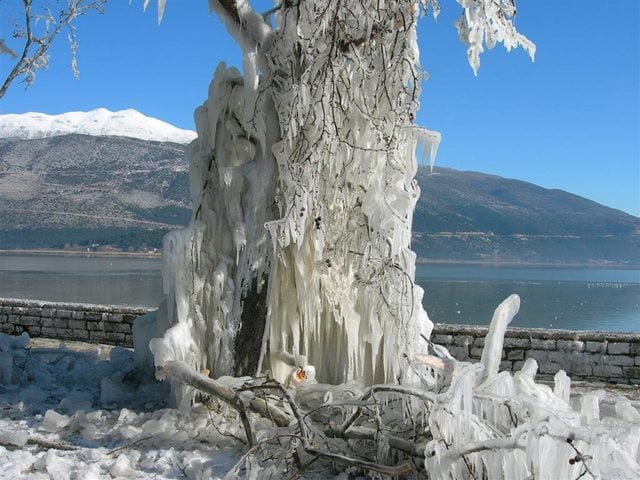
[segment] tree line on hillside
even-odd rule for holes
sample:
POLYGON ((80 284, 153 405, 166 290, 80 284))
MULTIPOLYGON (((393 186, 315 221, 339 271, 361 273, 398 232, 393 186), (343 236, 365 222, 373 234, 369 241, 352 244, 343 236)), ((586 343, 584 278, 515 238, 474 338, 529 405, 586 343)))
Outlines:
POLYGON ((120 250, 137 251, 144 251, 161 248, 164 235, 169 231, 165 229, 146 229, 138 227, 125 228, 121 227, 107 227, 98 229, 70 228, 42 228, 7 230, 0 231, 0 249, 10 250, 17 249, 95 249, 107 247, 112 247, 120 250))

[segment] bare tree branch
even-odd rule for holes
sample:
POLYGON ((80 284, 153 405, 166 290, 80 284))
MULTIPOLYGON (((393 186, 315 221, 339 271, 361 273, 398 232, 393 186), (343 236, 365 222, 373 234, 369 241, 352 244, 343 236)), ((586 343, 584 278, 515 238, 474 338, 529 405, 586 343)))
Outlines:
POLYGON ((209 0, 210 9, 220 16, 225 23, 228 31, 244 50, 256 50, 260 51, 260 48, 272 33, 272 29, 261 14, 257 13, 249 4, 247 0, 209 0))
POLYGON ((277 426, 282 427, 288 426, 290 422, 290 417, 276 407, 270 404, 265 400, 254 396, 249 400, 245 402, 238 396, 237 392, 217 381, 199 373, 183 362, 173 361, 164 365, 162 369, 163 373, 177 380, 214 396, 230 405, 238 411, 245 411, 248 409, 268 419, 272 419, 277 426))
MULTIPOLYGON (((79 0, 69 2, 66 9, 61 9, 55 18, 47 8, 45 14, 36 14, 33 10, 33 0, 22 0, 24 17, 24 24, 23 28, 18 27, 13 33, 13 38, 24 38, 24 43, 19 58, 0 87, 0 99, 4 96, 9 87, 16 78, 23 75, 28 86, 35 81, 35 74, 37 70, 44 68, 48 65, 48 51, 53 42, 63 29, 69 29, 69 36, 72 55, 71 63, 73 72, 77 77, 76 54, 77 46, 73 24, 76 18, 92 10, 102 13, 107 0, 79 0), (40 35, 34 31, 34 24, 40 17, 45 17, 45 29, 40 35)), ((4 39, 0 39, 0 54, 7 53, 16 59, 18 55, 5 44, 4 39)))

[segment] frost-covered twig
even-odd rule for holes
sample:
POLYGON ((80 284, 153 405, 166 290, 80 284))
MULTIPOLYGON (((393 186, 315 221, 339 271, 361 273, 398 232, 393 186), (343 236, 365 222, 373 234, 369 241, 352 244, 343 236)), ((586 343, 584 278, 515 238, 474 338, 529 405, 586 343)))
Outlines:
MULTIPOLYGON (((424 458, 424 452, 425 444, 414 442, 392 435, 387 434, 384 439, 389 445, 392 448, 413 457, 424 458)), ((339 433, 332 429, 327 429, 326 433, 331 437, 342 438, 346 440, 365 440, 376 441, 379 432, 377 430, 364 427, 356 426, 343 433, 339 433)))
POLYGON ((55 18, 48 8, 43 7, 43 13, 33 13, 33 0, 23 0, 24 25, 15 28, 12 37, 24 41, 19 58, 15 52, 6 45, 6 40, 0 37, 0 55, 7 54, 18 59, 0 87, 0 99, 4 96, 12 82, 21 75, 25 77, 27 87, 35 81, 36 71, 47 67, 49 58, 48 51, 54 40, 65 28, 69 30, 70 49, 72 54, 71 65, 74 76, 78 75, 76 60, 77 43, 73 23, 77 18, 91 11, 102 13, 106 0, 79 0, 69 1, 66 8, 61 8, 55 18), (36 32, 37 27, 41 27, 40 33, 36 32))
POLYGON ((586 474, 590 474, 593 479, 597 478, 595 474, 591 470, 586 462, 593 458, 589 455, 585 455, 575 446, 574 441, 574 435, 570 435, 567 439, 567 443, 569 444, 576 454, 575 456, 569 459, 569 464, 573 465, 578 462, 582 462, 582 468, 584 469, 581 473, 578 478, 580 478, 586 474))
MULTIPOLYGON (((433 393, 406 386, 381 384, 372 386, 365 390, 359 400, 360 402, 368 400, 371 396, 377 392, 397 393, 403 395, 414 396, 421 399, 426 402, 433 403, 436 397, 433 393)), ((362 407, 358 407, 351 416, 340 425, 333 428, 334 435, 344 436, 346 432, 358 419, 362 414, 362 407)))
POLYGON ((77 447, 64 442, 50 441, 40 437, 29 437, 26 443, 31 445, 35 445, 42 448, 47 449, 53 449, 58 450, 69 451, 76 450, 77 447))
POLYGON ((113 455, 114 453, 134 447, 145 441, 153 438, 153 436, 147 436, 138 439, 116 448, 108 452, 107 455, 113 455))

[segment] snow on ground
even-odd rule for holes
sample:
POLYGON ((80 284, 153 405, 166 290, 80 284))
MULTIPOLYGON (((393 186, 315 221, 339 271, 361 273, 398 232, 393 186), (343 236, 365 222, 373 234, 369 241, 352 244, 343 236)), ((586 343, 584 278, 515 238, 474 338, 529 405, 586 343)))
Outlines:
MULTIPOLYGON (((169 386, 135 370, 133 351, 119 347, 69 343, 37 339, 32 342, 26 334, 16 338, 0 333, 0 479, 51 479, 55 480, 140 479, 212 479, 225 477, 247 449, 240 424, 225 407, 199 404, 180 411, 167 405, 169 386)), ((590 396, 601 401, 602 415, 614 415, 619 407, 620 394, 639 393, 637 389, 595 392, 590 396)), ((346 473, 330 469, 305 472, 306 479, 347 478, 346 473)), ((574 408, 579 409, 580 398, 574 397, 574 408)), ((581 385, 582 394, 594 386, 581 385)), ((260 475, 247 478, 265 478, 260 475)))
POLYGON ((32 112, 21 114, 10 114, 0 115, 0 138, 19 138, 24 139, 45 138, 62 135, 73 134, 81 134, 99 136, 121 136, 141 139, 145 140, 181 143, 190 143, 196 136, 196 132, 189 130, 180 129, 160 120, 146 116, 135 110, 129 109, 113 112, 103 108, 86 112, 69 112, 58 115, 50 115, 32 112))
POLYGON ((214 415, 200 403, 184 413, 167 407, 168 385, 141 376, 133 367, 133 351, 119 347, 108 349, 92 348, 88 350, 69 349, 63 343, 57 348, 32 346, 28 336, 14 337, 0 334, 0 479, 101 479, 124 478, 141 479, 214 478, 223 476, 240 458, 243 447, 232 435, 243 435, 224 423, 224 415, 214 415))

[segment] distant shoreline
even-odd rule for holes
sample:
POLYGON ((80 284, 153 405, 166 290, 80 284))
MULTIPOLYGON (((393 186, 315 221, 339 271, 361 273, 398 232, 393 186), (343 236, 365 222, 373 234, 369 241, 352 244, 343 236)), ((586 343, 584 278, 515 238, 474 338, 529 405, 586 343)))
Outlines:
MULTIPOLYGON (((533 267, 566 268, 592 268, 631 269, 635 270, 640 269, 640 265, 632 264, 604 263, 542 262, 491 261, 485 260, 448 260, 417 258, 416 265, 449 265, 472 266, 501 267, 533 267)), ((53 249, 17 249, 15 250, 0 250, 0 256, 13 255, 22 255, 43 256, 47 255, 58 256, 83 257, 111 257, 134 258, 161 258, 163 252, 140 252, 106 251, 65 250, 53 249)))
POLYGON ((631 269, 636 270, 640 269, 640 265, 636 264, 628 264, 595 262, 591 263, 587 262, 582 263, 570 262, 528 262, 506 261, 467 260, 450 260, 430 259, 418 258, 415 265, 447 265, 501 267, 538 267, 561 268, 590 268, 631 269))
POLYGON ((73 250, 45 249, 16 249, 14 250, 0 250, 0 256, 15 255, 38 256, 45 256, 49 255, 54 256, 85 257, 112 257, 135 258, 161 258, 162 254, 161 252, 135 252, 113 251, 95 251, 73 250))

